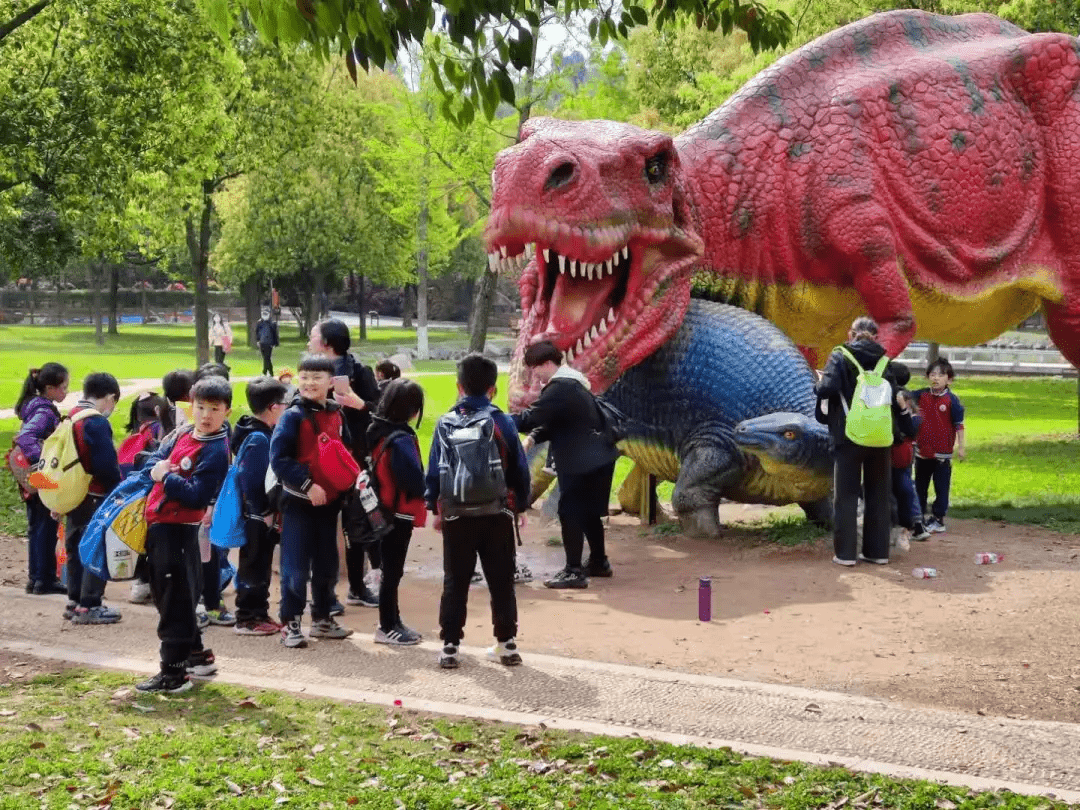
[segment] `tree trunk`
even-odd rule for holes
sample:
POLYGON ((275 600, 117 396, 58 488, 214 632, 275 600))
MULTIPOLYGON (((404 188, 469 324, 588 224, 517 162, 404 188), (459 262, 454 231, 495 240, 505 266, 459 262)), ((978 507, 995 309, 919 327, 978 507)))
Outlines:
POLYGON ((148 297, 146 287, 142 285, 141 294, 141 300, 142 322, 145 325, 149 320, 149 314, 148 297))
POLYGON ((427 171, 428 163, 428 156, 425 152, 423 170, 424 174, 420 182, 421 198, 417 229, 418 243, 417 266, 417 360, 428 360, 430 356, 428 338, 428 222, 429 210, 427 197, 428 187, 427 171))
POLYGON ((119 265, 114 263, 110 263, 108 278, 109 282, 108 303, 108 333, 111 335, 118 335, 118 297, 119 275, 119 265))
POLYGON ((928 342, 927 359, 927 366, 937 360, 940 355, 940 345, 936 342, 928 342))
POLYGON ((212 195, 215 183, 210 180, 203 180, 203 205, 197 232, 192 215, 189 213, 186 223, 187 244, 191 260, 195 287, 194 314, 196 337, 196 365, 201 366, 209 361, 208 261, 210 234, 210 227, 213 208, 212 195))
POLYGON ((365 307, 366 307, 365 275, 361 274, 357 275, 350 271, 350 287, 359 318, 359 340, 363 341, 367 341, 367 327, 365 307))
MULTIPOLYGON (((476 287, 469 332, 470 336, 469 345, 470 352, 482 352, 485 346, 491 311, 495 297, 495 291, 497 280, 497 273, 486 267, 476 287)), ((539 38, 539 27, 532 26, 533 50, 528 69, 523 74, 524 88, 519 97, 524 102, 519 109, 519 134, 523 125, 530 117, 531 113, 533 81, 536 59, 536 51, 539 38)))
POLYGON ((413 319, 415 310, 413 292, 414 285, 408 284, 403 287, 403 291, 402 328, 413 328, 413 319))
POLYGON ((30 326, 34 324, 35 309, 34 288, 34 283, 32 279, 28 291, 28 304, 29 320, 30 326))
POLYGON ((256 341, 255 328, 260 316, 260 304, 261 280, 257 275, 246 280, 242 286, 245 305, 245 317, 247 332, 247 345, 251 348, 257 348, 256 341))
POLYGON ((95 338, 97 345, 101 346, 105 344, 103 329, 103 317, 100 284, 101 271, 105 269, 103 265, 98 265, 97 272, 92 273, 92 296, 93 316, 95 327, 95 338))

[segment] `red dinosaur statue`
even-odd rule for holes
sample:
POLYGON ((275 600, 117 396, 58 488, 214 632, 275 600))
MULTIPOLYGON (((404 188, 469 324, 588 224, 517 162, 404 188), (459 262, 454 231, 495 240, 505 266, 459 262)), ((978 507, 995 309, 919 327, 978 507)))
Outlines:
POLYGON ((878 321, 886 350, 895 356, 914 338, 969 346, 988 340, 1043 307, 1052 339, 1072 364, 1080 362, 1080 41, 1065 34, 1030 34, 992 15, 941 16, 906 10, 878 14, 837 30, 795 51, 758 75, 710 116, 677 138, 610 121, 531 120, 522 128, 521 142, 499 153, 493 176, 493 207, 486 234, 493 266, 523 271, 520 281, 523 318, 512 381, 512 407, 527 404, 537 391, 519 360, 527 344, 550 337, 601 392, 624 371, 658 349, 677 331, 693 294, 742 306, 775 322, 814 360, 840 341, 854 316, 867 312, 878 321))

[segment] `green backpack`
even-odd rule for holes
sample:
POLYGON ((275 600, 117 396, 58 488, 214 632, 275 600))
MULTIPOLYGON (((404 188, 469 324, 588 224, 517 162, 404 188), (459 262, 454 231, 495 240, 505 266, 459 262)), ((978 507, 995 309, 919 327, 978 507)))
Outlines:
POLYGON ((856 367, 858 375, 850 407, 841 395, 846 417, 845 435, 856 445, 883 448, 893 445, 892 386, 883 376, 889 361, 887 355, 883 355, 873 370, 865 370, 845 347, 840 346, 836 349, 856 367))

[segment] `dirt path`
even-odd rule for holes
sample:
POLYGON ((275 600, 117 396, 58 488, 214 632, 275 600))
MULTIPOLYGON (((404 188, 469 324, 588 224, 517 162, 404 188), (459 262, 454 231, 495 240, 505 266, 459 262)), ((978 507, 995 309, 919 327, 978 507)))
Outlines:
MULTIPOLYGON (((976 521, 949 521, 950 531, 895 557, 891 566, 844 569, 830 563, 831 551, 824 546, 786 548, 764 543, 756 530, 733 527, 718 541, 695 540, 638 526, 633 518, 612 517, 609 535, 615 578, 595 581, 586 591, 552 592, 536 582, 518 589, 522 649, 573 657, 841 691, 986 714, 1080 722, 1080 642, 1076 618, 1080 611, 1080 538, 1024 527, 976 521), (697 622, 697 582, 700 575, 713 576, 713 621, 707 625, 697 622), (975 551, 1003 551, 1006 561, 993 567, 972 564, 975 551), (936 580, 915 580, 910 574, 914 565, 931 565, 941 572, 936 580)), ((427 528, 415 533, 402 590, 402 612, 408 623, 430 639, 437 637, 437 610, 441 579, 440 539, 427 528)), ((525 530, 522 557, 538 575, 555 570, 561 562, 557 528, 532 524, 525 530)), ((0 541, 0 579, 8 585, 21 585, 25 576, 25 542, 14 539, 0 541)), ((482 586, 472 589, 466 644, 485 645, 490 634, 486 592, 482 586)), ((375 611, 351 607, 343 620, 361 632, 373 631, 375 611)), ((725 519, 761 516, 763 509, 729 506, 725 519)), ((110 584, 107 596, 122 609, 129 585, 110 584)))

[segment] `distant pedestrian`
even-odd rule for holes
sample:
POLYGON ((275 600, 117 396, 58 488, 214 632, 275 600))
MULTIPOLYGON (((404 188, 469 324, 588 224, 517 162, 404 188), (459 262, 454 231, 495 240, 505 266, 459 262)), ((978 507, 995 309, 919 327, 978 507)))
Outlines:
POLYGON ((215 362, 224 365, 226 355, 231 351, 233 340, 233 334, 229 323, 223 319, 221 315, 215 312, 212 317, 209 336, 211 345, 215 352, 215 362))
POLYGON ((261 314, 261 318, 257 323, 255 329, 256 342, 259 347, 263 360, 262 374, 268 376, 274 376, 272 360, 273 349, 280 344, 278 325, 271 317, 269 310, 264 309, 261 314))

